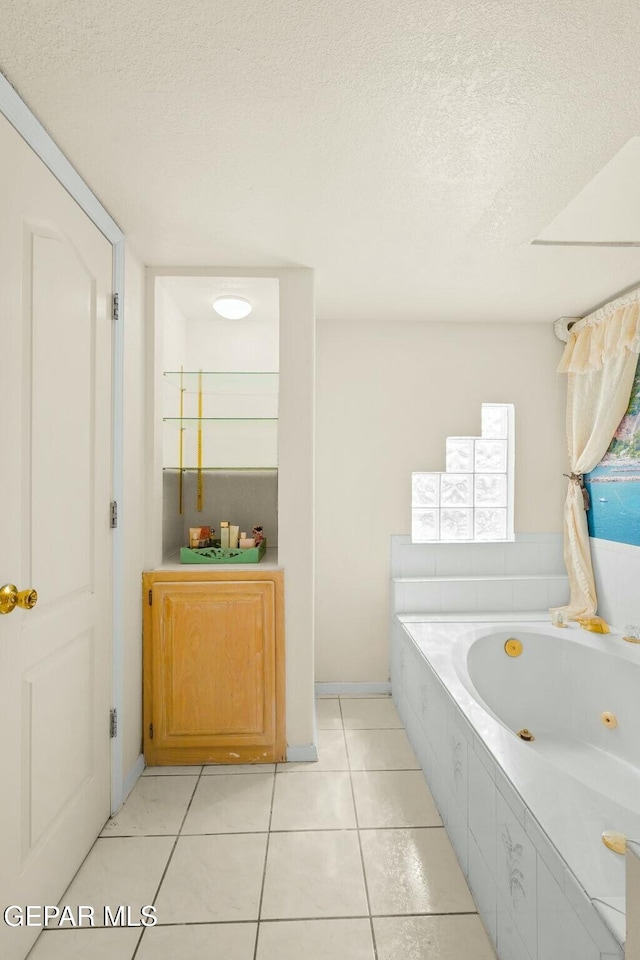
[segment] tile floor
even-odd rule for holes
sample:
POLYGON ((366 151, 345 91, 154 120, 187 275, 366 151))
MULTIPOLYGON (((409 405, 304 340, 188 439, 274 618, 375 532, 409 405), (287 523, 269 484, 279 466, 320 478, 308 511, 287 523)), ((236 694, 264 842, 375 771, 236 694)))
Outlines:
POLYGON ((106 826, 61 902, 94 906, 97 921, 105 906, 129 905, 135 923, 142 905, 155 904, 158 923, 155 927, 46 930, 38 940, 28 960, 203 960, 461 960, 494 960, 494 954, 418 764, 390 699, 341 697, 318 700, 319 762, 298 764, 147 768, 121 811, 106 826))

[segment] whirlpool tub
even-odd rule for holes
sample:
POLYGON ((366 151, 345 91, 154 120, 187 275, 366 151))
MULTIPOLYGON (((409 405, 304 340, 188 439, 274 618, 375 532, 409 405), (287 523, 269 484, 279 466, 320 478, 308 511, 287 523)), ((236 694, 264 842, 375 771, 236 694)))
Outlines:
POLYGON ((457 619, 424 620, 413 614, 394 618, 392 645, 392 688, 395 701, 487 927, 502 960, 612 960, 623 957, 625 859, 602 844, 602 833, 615 832, 640 839, 640 647, 626 644, 619 635, 593 635, 572 624, 564 631, 542 622, 512 620, 488 623, 457 619), (534 739, 526 741, 517 736, 524 728, 534 739))

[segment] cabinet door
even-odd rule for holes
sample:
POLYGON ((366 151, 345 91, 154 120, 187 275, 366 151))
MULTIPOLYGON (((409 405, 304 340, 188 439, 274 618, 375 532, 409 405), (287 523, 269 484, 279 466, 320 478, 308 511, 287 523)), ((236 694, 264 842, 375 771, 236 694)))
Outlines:
POLYGON ((212 582, 162 582, 153 584, 150 654, 145 665, 152 672, 145 687, 151 702, 146 705, 146 760, 153 764, 220 762, 272 762, 283 758, 284 751, 278 713, 278 692, 282 685, 278 673, 276 634, 276 584, 269 580, 220 580, 212 582))

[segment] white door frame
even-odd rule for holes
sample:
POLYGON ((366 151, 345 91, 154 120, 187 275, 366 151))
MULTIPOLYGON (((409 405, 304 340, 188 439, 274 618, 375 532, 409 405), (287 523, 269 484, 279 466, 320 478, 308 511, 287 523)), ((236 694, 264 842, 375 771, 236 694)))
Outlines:
MULTIPOLYGON (((119 310, 114 324, 112 390, 112 496, 121 508, 123 497, 123 385, 124 337, 124 234, 4 76, 0 75, 0 111, 92 221, 113 247, 113 293, 118 296, 119 310)), ((112 704, 121 722, 123 718, 123 660, 124 656, 123 571, 123 539, 122 512, 120 508, 118 526, 113 533, 112 572, 113 577, 112 644, 112 704)), ((122 736, 118 735, 111 741, 111 812, 115 812, 123 802, 122 736)))

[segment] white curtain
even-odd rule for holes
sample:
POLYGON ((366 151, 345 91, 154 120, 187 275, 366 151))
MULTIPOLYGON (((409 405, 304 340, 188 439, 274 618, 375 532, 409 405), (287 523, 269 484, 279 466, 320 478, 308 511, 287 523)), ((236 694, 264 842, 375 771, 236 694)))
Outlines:
POLYGON ((611 303, 574 324, 558 370, 568 374, 567 433, 571 474, 565 506, 565 536, 564 551, 571 591, 570 601, 566 610, 570 618, 594 615, 598 606, 592 566, 582 477, 596 466, 603 457, 628 406, 640 349, 640 289, 611 303))

